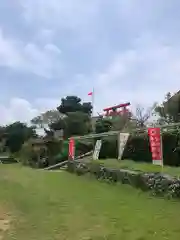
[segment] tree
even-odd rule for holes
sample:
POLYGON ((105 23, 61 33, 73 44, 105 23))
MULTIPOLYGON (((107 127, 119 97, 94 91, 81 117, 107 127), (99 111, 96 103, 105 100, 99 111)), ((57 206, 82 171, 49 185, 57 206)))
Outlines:
POLYGON ((95 124, 96 133, 100 133, 110 131, 119 131, 127 129, 126 130, 128 131, 136 127, 133 120, 131 118, 131 113, 127 114, 126 114, 114 116, 111 118, 106 117, 104 118, 101 116, 100 115, 95 124))
POLYGON ((49 123, 49 128, 53 130, 54 131, 64 129, 67 127, 67 117, 66 115, 63 119, 59 119, 59 120, 50 124, 49 123))
POLYGON ((120 131, 124 129, 126 127, 127 129, 130 125, 131 121, 131 116, 128 114, 124 114, 122 115, 118 115, 112 118, 112 130, 117 131, 115 130, 119 131, 118 130, 120 131))
POLYGON ((172 96, 170 92, 168 92, 165 97, 165 99, 161 105, 157 105, 155 109, 155 112, 158 116, 159 117, 158 122, 160 124, 164 124, 175 123, 180 121, 180 94, 179 92, 173 96, 172 96))
POLYGON ((5 150, 5 145, 4 147, 6 139, 5 138, 5 127, 0 126, 0 152, 6 151, 5 150))
POLYGON ((97 133, 101 133, 110 131, 112 127, 112 121, 110 119, 99 117, 100 118, 96 121, 95 128, 95 132, 97 133))
POLYGON ((153 111, 154 111, 156 107, 156 103, 154 103, 153 106, 146 109, 143 106, 139 105, 136 107, 136 112, 135 119, 137 126, 137 127, 142 128, 144 128, 145 127, 147 122, 152 115, 153 115, 153 111))
POLYGON ((58 121, 62 119, 63 119, 64 115, 62 114, 57 110, 49 110, 36 117, 31 120, 31 123, 34 125, 42 127, 41 128, 45 126, 43 125, 50 125, 57 122, 58 121))
POLYGON ((62 98, 61 101, 61 105, 57 108, 60 114, 63 114, 64 118, 62 118, 55 122, 49 125, 51 129, 56 130, 64 129, 64 136, 67 137, 74 135, 82 135, 86 134, 90 132, 92 128, 91 125, 91 120, 92 106, 90 102, 81 103, 81 99, 79 97, 75 96, 67 96, 66 98, 62 98))
POLYGON ((35 129, 33 127, 29 127, 25 124, 20 122, 15 122, 15 123, 8 125, 5 128, 6 137, 6 141, 5 146, 8 147, 11 152, 16 152, 20 150, 24 142, 31 138, 38 136, 36 134, 36 133, 35 129))
POLYGON ((70 112, 65 120, 65 122, 67 127, 65 127, 65 134, 66 136, 77 135, 83 135, 87 134, 91 132, 91 120, 88 114, 87 113, 79 112, 70 112))
POLYGON ((49 125, 50 129, 54 131, 63 129, 64 133, 64 137, 67 138, 73 135, 82 135, 87 134, 92 131, 91 121, 89 115, 85 113, 81 112, 70 112, 72 113, 68 113, 68 114, 62 121, 62 119, 56 122, 49 125))
POLYGON ((39 126, 37 127, 43 128, 44 125, 43 120, 41 115, 40 115, 38 116, 37 116, 31 120, 31 123, 35 126, 39 126))
MULTIPOLYGON (((86 102, 82 103, 80 98, 76 96, 67 96, 66 98, 62 98, 60 106, 57 107, 57 110, 50 110, 38 116, 31 120, 31 123, 42 128, 46 125, 48 125, 51 131, 62 130, 64 131, 64 137, 68 137, 72 135, 81 135, 89 133, 92 130, 91 121, 92 106, 90 102, 86 102)), ((46 133, 50 133, 50 131, 45 131, 46 133)))
POLYGON ((81 99, 79 97, 75 96, 67 96, 66 98, 62 98, 61 101, 61 105, 57 108, 58 110, 61 114, 65 114, 73 112, 81 112, 85 113, 89 115, 92 113, 92 106, 90 102, 85 103, 81 103, 81 99))
POLYGON ((85 113, 90 115, 92 112, 92 106, 91 102, 86 102, 82 103, 82 105, 81 109, 83 109, 81 111, 85 113))

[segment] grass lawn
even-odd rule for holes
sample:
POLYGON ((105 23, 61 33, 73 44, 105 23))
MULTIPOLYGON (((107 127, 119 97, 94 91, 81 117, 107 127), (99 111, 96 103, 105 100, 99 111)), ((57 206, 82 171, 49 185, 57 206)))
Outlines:
POLYGON ((77 240, 108 240, 145 240, 160 239, 176 240, 180 240, 180 226, 179 222, 180 214, 180 202, 164 200, 150 197, 142 192, 125 185, 113 185, 102 183, 92 179, 84 177, 80 177, 64 172, 46 172, 42 170, 34 170, 16 165, 0 165, 0 240, 4 234, 4 240, 77 240), (3 230, 3 220, 10 225, 3 230))
POLYGON ((124 168, 132 170, 140 170, 146 172, 161 172, 169 174, 173 176, 175 176, 180 177, 180 167, 174 167, 164 166, 163 168, 160 166, 155 165, 148 163, 138 163, 134 161, 128 160, 123 160, 119 161, 116 159, 106 159, 104 160, 93 161, 96 162, 110 168, 124 168))

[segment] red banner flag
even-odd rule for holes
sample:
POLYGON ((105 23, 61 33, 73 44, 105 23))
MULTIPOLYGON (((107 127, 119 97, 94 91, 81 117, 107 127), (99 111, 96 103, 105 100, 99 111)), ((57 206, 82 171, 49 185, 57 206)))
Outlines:
POLYGON ((73 138, 72 137, 69 141, 69 152, 68 156, 69 154, 69 159, 74 160, 75 156, 75 143, 73 138))
POLYGON ((163 157, 162 148, 161 133, 160 128, 149 128, 148 131, 149 139, 150 143, 150 147, 152 155, 153 164, 158 165, 164 166, 163 165, 163 157))
POLYGON ((89 92, 88 95, 88 96, 92 96, 93 94, 93 92, 89 92))

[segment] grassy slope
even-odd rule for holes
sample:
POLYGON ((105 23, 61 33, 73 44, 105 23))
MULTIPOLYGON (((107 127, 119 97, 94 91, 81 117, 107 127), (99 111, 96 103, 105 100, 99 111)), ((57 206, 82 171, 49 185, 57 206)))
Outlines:
POLYGON ((0 165, 0 205, 11 211, 14 221, 12 230, 4 240, 10 240, 14 239, 23 240, 42 240, 54 240, 58 239, 63 240, 67 239, 72 240, 90 239, 99 240, 103 239, 116 240, 122 239, 124 240, 163 239, 176 240, 180 239, 180 228, 179 224, 180 208, 180 203, 176 202, 153 198, 128 186, 121 185, 113 186, 90 179, 69 174, 65 172, 46 172, 42 170, 33 170, 26 168, 15 166, 4 166, 0 165))
POLYGON ((103 165, 107 167, 114 168, 125 168, 133 170, 140 170, 146 172, 160 172, 167 173, 173 176, 180 176, 180 167, 174 167, 164 166, 163 168, 160 166, 155 165, 148 163, 139 163, 129 160, 123 160, 119 161, 116 159, 105 159, 107 160, 102 160, 94 161, 95 164, 95 162, 103 165))

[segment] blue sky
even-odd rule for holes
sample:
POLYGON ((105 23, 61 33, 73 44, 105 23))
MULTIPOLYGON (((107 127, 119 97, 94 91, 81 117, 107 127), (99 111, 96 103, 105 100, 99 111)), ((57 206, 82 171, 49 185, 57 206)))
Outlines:
POLYGON ((61 97, 68 95, 78 95, 85 101, 90 100, 87 94, 95 86, 95 112, 101 112, 102 108, 127 101, 131 102, 134 108, 138 103, 146 107, 157 101, 161 102, 167 91, 175 92, 179 90, 180 62, 180 0, 171 0, 148 1, 140 0, 116 0, 112 1, 106 0, 50 0, 0 0, 0 60, 1 92, 0 98, 1 124, 5 124, 15 120, 28 121, 39 113, 51 108, 55 108, 60 101, 61 97))

